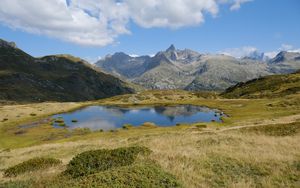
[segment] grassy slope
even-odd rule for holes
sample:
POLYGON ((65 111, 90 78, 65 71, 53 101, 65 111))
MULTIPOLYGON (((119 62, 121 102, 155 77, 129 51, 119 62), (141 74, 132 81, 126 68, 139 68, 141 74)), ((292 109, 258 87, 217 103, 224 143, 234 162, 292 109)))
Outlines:
MULTIPOLYGON (((166 128, 132 128, 115 132, 96 132, 92 133, 84 132, 71 133, 62 129, 54 129, 48 124, 38 127, 26 129, 23 134, 14 134, 20 130, 17 125, 33 119, 39 119, 55 112, 59 107, 63 110, 68 110, 88 104, 82 103, 55 103, 1 106, 0 111, 0 120, 9 115, 7 122, 1 122, 0 143, 1 143, 0 162, 1 170, 34 157, 54 157, 62 160, 63 164, 50 169, 20 176, 11 180, 27 180, 33 177, 37 179, 50 178, 64 170, 67 163, 74 155, 90 149, 111 148, 132 145, 142 145, 150 148, 153 152, 148 158, 160 165, 165 171, 174 175, 186 187, 213 187, 228 186, 251 187, 255 186, 262 187, 296 187, 296 182, 299 178, 300 153, 299 142, 299 123, 293 123, 291 131, 282 131, 281 126, 277 129, 277 124, 299 121, 300 115, 300 95, 290 95, 284 98, 262 99, 221 99, 216 94, 206 93, 196 93, 181 91, 147 91, 137 94, 120 96, 88 103, 92 104, 122 105, 177 104, 188 104, 203 105, 223 110, 229 117, 224 119, 224 123, 205 123, 208 128, 201 128, 198 124, 192 125, 184 125, 166 128), (246 125, 256 127, 249 130, 239 131, 229 129, 246 125), (272 124, 273 129, 264 128, 260 131, 260 126, 272 124), (283 132, 286 136, 281 136, 278 132, 283 132), (33 118, 30 112, 37 113, 33 118), (15 114, 23 114, 17 118, 15 114)), ((8 181, 9 179, 0 176, 0 182, 8 181)))
POLYGON ((131 85, 124 82, 117 78, 102 72, 98 69, 93 67, 81 59, 66 55, 56 55, 39 58, 35 58, 27 54, 20 49, 7 46, 0 46, 0 100, 6 100, 22 102, 60 101, 82 101, 93 100, 133 92, 131 85))
POLYGON ((227 98, 264 98, 283 97, 292 94, 300 93, 300 71, 296 72, 298 73, 283 75, 276 75, 268 76, 257 79, 252 80, 245 83, 241 83, 228 89, 221 95, 227 98))

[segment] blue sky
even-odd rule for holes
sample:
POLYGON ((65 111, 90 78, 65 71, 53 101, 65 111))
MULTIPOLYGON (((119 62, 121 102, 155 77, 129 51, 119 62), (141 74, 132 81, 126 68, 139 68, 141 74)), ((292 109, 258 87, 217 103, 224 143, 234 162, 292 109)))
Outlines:
MULTIPOLYGON (((250 48, 265 52, 276 52, 280 50, 296 50, 300 48, 300 0, 254 0, 249 2, 241 3, 239 8, 232 10, 233 3, 226 3, 218 4, 218 9, 217 13, 210 7, 202 11, 202 21, 197 21, 185 22, 185 16, 181 19, 179 14, 177 21, 159 24, 148 20, 156 17, 172 16, 171 10, 169 15, 150 15, 143 20, 139 20, 138 16, 128 13, 124 13, 125 16, 116 23, 117 29, 95 30, 96 37, 91 38, 97 40, 97 34, 108 35, 109 41, 104 38, 100 38, 98 43, 90 45, 85 41, 79 41, 66 38, 69 36, 68 32, 72 32, 67 28, 62 26, 63 34, 54 32, 56 28, 45 29, 43 23, 34 23, 36 20, 29 19, 30 14, 26 20, 21 14, 13 15, 14 8, 8 16, 6 12, 0 8, 0 38, 10 41, 15 41, 19 48, 34 56, 42 56, 52 54, 70 54, 91 60, 116 52, 121 51, 131 54, 143 55, 146 54, 153 54, 160 50, 166 49, 170 44, 174 44, 178 49, 189 48, 200 52, 217 53, 221 52, 242 51, 250 48), (20 16, 18 21, 10 19, 20 16), (27 23, 22 25, 23 21, 27 23)), ((101 9, 95 10, 84 5, 85 12, 92 16, 101 13, 101 9)), ((20 3, 25 10, 27 6, 21 3, 21 0, 7 0, 7 3, 20 3)), ((109 15, 109 24, 119 18, 109 15)), ((100 4, 102 0, 88 0, 100 4)), ((98 24, 91 24, 86 27, 97 27, 98 24)), ((82 33, 78 33, 79 39, 82 33)), ((45 22, 47 22, 47 18, 45 15, 45 22)), ((57 16, 56 20, 62 18, 57 16)), ((49 23, 54 22, 51 19, 49 23)), ((90 31, 86 30, 84 34, 90 31)))

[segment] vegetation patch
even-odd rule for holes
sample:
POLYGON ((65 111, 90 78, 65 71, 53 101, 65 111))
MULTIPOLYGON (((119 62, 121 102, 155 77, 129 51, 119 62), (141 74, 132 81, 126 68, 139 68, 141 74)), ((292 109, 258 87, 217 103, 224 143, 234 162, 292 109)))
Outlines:
POLYGON ((239 160, 225 156, 211 155, 204 165, 207 170, 211 172, 206 175, 206 178, 209 184, 213 187, 228 187, 230 182, 240 182, 244 180, 249 180, 249 179, 253 180, 256 184, 256 186, 261 187, 261 178, 265 176, 269 175, 269 169, 267 169, 266 165, 260 165, 256 164, 248 163, 242 160, 239 160))
POLYGON ((142 124, 141 127, 148 128, 155 128, 158 126, 154 123, 150 122, 146 122, 142 124))
POLYGON ((60 118, 56 119, 53 121, 56 123, 64 123, 64 120, 60 118))
POLYGON ((244 140, 240 140, 242 139, 231 136, 221 136, 215 135, 215 137, 209 136, 202 137, 201 139, 197 141, 198 146, 202 147, 208 145, 210 146, 223 144, 228 145, 235 145, 242 142, 244 140))
POLYGON ((253 133, 260 134, 264 134, 270 136, 292 136, 298 134, 300 131, 300 122, 293 122, 295 123, 285 124, 279 124, 271 125, 259 126, 251 127, 240 129, 241 132, 246 133, 252 132, 253 133))
POLYGON ((135 146, 137 147, 124 147, 111 150, 106 149, 96 150, 87 151, 79 154, 72 159, 67 166, 65 173, 74 177, 78 177, 87 175, 107 170, 111 168, 125 166, 133 164, 137 158, 138 154, 149 154, 150 150, 145 147, 135 146))
POLYGON ((63 176, 45 180, 38 181, 34 180, 22 181, 9 182, 3 185, 3 186, 8 188, 13 187, 24 187, 28 188, 43 187, 94 187, 109 188, 113 187, 120 188, 155 187, 156 188, 171 188, 182 187, 180 182, 176 180, 174 176, 164 171, 158 166, 151 164, 136 164, 134 165, 121 167, 112 169, 94 174, 74 179, 65 177, 63 176))
POLYGON ((122 128, 127 130, 128 129, 132 128, 134 126, 130 124, 124 124, 122 127, 122 128))
POLYGON ((289 95, 296 94, 300 92, 300 74, 298 71, 297 73, 284 75, 272 75, 248 81, 245 83, 238 83, 237 85, 230 87, 224 92, 220 95, 227 98, 268 98, 281 97, 285 97, 289 95))
POLYGON ((4 171, 4 176, 9 177, 13 177, 24 173, 47 168, 61 164, 61 161, 57 159, 52 158, 48 158, 38 157, 37 158, 33 158, 16 165, 9 168, 4 171))
POLYGON ((94 174, 82 179, 77 185, 81 187, 97 187, 101 184, 101 187, 130 187, 155 187, 160 188, 181 187, 180 183, 176 179, 173 175, 165 172, 159 167, 154 165, 133 165, 107 171, 102 173, 94 174))

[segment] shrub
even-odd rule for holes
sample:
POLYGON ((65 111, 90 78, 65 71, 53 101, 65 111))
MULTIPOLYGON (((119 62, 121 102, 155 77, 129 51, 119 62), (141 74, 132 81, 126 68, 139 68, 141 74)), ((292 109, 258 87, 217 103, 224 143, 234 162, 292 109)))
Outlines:
POLYGON ((79 154, 74 157, 69 163, 65 172, 65 174, 69 174, 73 177, 77 177, 95 173, 102 171, 107 170, 111 168, 124 166, 133 164, 139 154, 149 154, 150 150, 145 147, 141 147, 135 146, 137 147, 124 147, 111 150, 105 149, 87 151, 79 154))
POLYGON ((159 188, 171 188, 181 187, 181 185, 174 176, 164 171, 158 166, 151 164, 134 164, 136 165, 125 166, 118 168, 110 169, 105 171, 75 179, 64 176, 58 176, 53 178, 41 180, 32 180, 7 182, 3 184, 0 184, 0 187, 24 187, 28 188, 51 187, 78 187, 86 188, 84 187, 119 188, 135 188, 144 187, 148 188, 152 187, 159 188))
POLYGON ((57 123, 64 123, 64 120, 62 119, 55 119, 54 122, 57 123))
POLYGON ((133 127, 133 125, 129 124, 125 124, 121 127, 124 129, 129 129, 133 127))
POLYGON ((64 123, 58 123, 57 125, 63 127, 67 125, 64 123))
POLYGON ((55 166, 61 163, 61 161, 57 159, 52 158, 36 157, 38 158, 33 158, 16 165, 9 168, 4 171, 4 176, 9 177, 17 176, 18 175, 27 172, 43 169, 50 167, 55 166))
POLYGON ((159 166, 153 165, 148 164, 146 165, 138 165, 128 166, 110 170, 100 173, 90 175, 80 180, 76 186, 83 187, 116 187, 120 188, 137 187, 154 187, 158 188, 181 187, 180 183, 176 179, 174 176, 163 171, 159 166))
POLYGON ((207 128, 207 125, 201 124, 197 124, 196 127, 199 128, 207 128))

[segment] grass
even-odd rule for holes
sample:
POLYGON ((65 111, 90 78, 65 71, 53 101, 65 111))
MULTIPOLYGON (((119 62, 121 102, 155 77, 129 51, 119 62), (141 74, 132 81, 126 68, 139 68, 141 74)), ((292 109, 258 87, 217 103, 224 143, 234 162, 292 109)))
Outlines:
MULTIPOLYGON (((66 142, 21 148, 3 152, 0 153, 1 162, 0 163, 1 168, 7 168, 16 164, 20 161, 27 160, 27 158, 46 155, 62 159, 64 168, 59 168, 49 171, 45 169, 43 177, 49 180, 55 175, 63 172, 73 157, 85 151, 123 147, 137 144, 149 148, 152 152, 147 156, 147 160, 152 161, 160 166, 163 171, 174 175, 177 181, 182 183, 183 187, 262 187, 296 187, 298 179, 300 178, 299 167, 300 145, 299 147, 300 138, 299 134, 284 136, 270 136, 263 134, 249 134, 249 132, 231 131, 220 132, 216 131, 208 132, 204 132, 197 129, 184 129, 179 126, 177 131, 165 131, 158 132, 159 128, 124 131, 127 134, 113 133, 103 133, 103 136, 84 140, 75 140, 71 142, 66 142), (112 136, 104 136, 110 134, 112 136)), ((30 180, 34 175, 34 182, 39 179, 40 175, 34 173, 31 175, 24 175, 21 180, 24 181, 30 180)), ((6 182, 10 179, 0 178, 0 182, 6 182)), ((21 179, 11 179, 15 181, 21 179)), ((147 163, 142 162, 143 165, 147 163)))
POLYGON ((241 132, 252 133, 260 134, 264 134, 270 136, 292 136, 297 134, 300 133, 300 122, 294 122, 296 123, 284 124, 278 124, 266 126, 257 126, 240 129, 241 132))
POLYGON ((126 166, 115 169, 111 169, 106 171, 75 179, 72 179, 64 177, 56 177, 51 179, 38 180, 40 181, 34 180, 8 182, 3 185, 8 188, 13 187, 26 187, 30 188, 35 187, 95 187, 111 188, 112 187, 125 188, 148 187, 167 188, 171 188, 181 187, 181 185, 176 178, 172 175, 162 170, 159 166, 151 164, 138 164, 130 166, 126 166))
POLYGON ((240 83, 235 86, 228 88, 223 94, 222 92, 222 96, 229 98, 268 98, 281 97, 285 97, 292 94, 299 94, 300 90, 300 72, 298 71, 298 72, 293 74, 279 75, 273 75, 260 78, 249 81, 245 83, 240 83))
MULTIPOLYGON (((140 106, 157 105, 188 104, 207 106, 212 108, 219 109, 225 113, 229 117, 222 117, 223 122, 219 123, 215 122, 207 123, 207 127, 216 127, 236 126, 258 124, 265 124, 278 123, 277 120, 283 117, 294 115, 300 113, 300 99, 299 95, 291 95, 284 98, 262 99, 228 99, 209 97, 205 93, 204 97, 198 93, 183 91, 147 91, 136 94, 119 96, 103 100, 83 103, 42 103, 19 105, 5 105, 0 108, 0 119, 7 118, 8 120, 4 122, 0 122, 0 148, 15 148, 55 142, 59 140, 72 138, 77 139, 89 139, 87 138, 102 136, 100 131, 91 133, 79 131, 80 132, 61 129, 53 129, 51 123, 43 122, 37 127, 26 128, 26 134, 17 137, 14 133, 20 130, 19 125, 26 125, 33 121, 38 121, 51 115, 72 110, 83 107, 87 105, 112 105, 133 106, 132 100, 135 104, 140 106), (164 96, 168 96, 169 99, 160 99, 155 97, 155 95, 164 96), (37 116, 30 116, 31 112, 37 114, 37 116), (136 99, 141 96, 144 100, 140 100, 136 99), (124 98, 128 102, 123 102, 124 98), (77 137, 81 135, 83 137, 77 137)), ((176 131, 176 128, 165 128, 166 131, 176 131)), ((140 129, 137 127, 133 127, 129 130, 140 129)), ((117 131, 121 134, 127 134, 119 130, 117 131)), ((179 127, 186 128, 190 126, 187 125, 179 127)), ((160 127, 156 132, 161 132, 160 127)))
POLYGON ((53 186, 62 185, 79 186, 84 184, 95 185, 100 183, 109 187, 115 185, 122 186, 128 179, 133 180, 132 188, 139 179, 145 182, 160 182, 161 177, 169 177, 170 182, 175 181, 184 187, 298 187, 300 177, 300 135, 299 131, 300 109, 299 94, 285 96, 281 98, 259 99, 225 99, 218 96, 211 97, 191 92, 171 91, 147 91, 136 94, 120 96, 98 101, 90 102, 89 104, 132 106, 187 104, 206 106, 223 111, 228 116, 223 118, 223 123, 212 122, 208 123, 180 124, 180 126, 168 127, 145 128, 141 126, 119 129, 113 132, 104 132, 79 129, 77 130, 55 129, 47 122, 37 127, 26 128, 25 134, 13 134, 20 130, 19 125, 44 118, 57 112, 52 108, 60 109, 66 111, 86 105, 82 103, 57 103, 14 105, 5 105, 0 107, 0 119, 7 118, 7 122, 1 122, 0 141, 0 171, 32 158, 46 156, 60 159, 62 164, 50 169, 44 169, 42 174, 38 171, 23 174, 17 177, 7 178, 0 175, 0 186, 9 187, 20 185, 19 187, 41 187, 46 181, 51 188, 51 181, 55 180, 53 186), (92 174, 69 179, 61 175, 68 167, 68 163, 82 152, 94 150, 111 150, 115 148, 125 148, 136 145, 149 148, 152 152, 143 160, 124 166, 117 166, 92 174), (156 177, 153 172, 164 175, 156 177), (29 115, 36 112, 37 116, 29 115), (142 179, 139 174, 144 174, 142 179))
POLYGON ((150 154, 150 149, 143 147, 129 147, 125 148, 119 148, 112 150, 103 149, 99 150, 93 150, 84 152, 79 154, 72 159, 67 166, 65 173, 73 177, 77 177, 84 176, 107 170, 113 168, 130 165, 135 162, 135 161, 139 153, 146 154, 150 154))
POLYGON ((55 166, 61 163, 61 161, 57 159, 51 158, 37 157, 23 162, 14 166, 7 168, 4 172, 4 176, 9 177, 13 177, 24 173, 38 170, 48 168, 54 166, 55 166))

